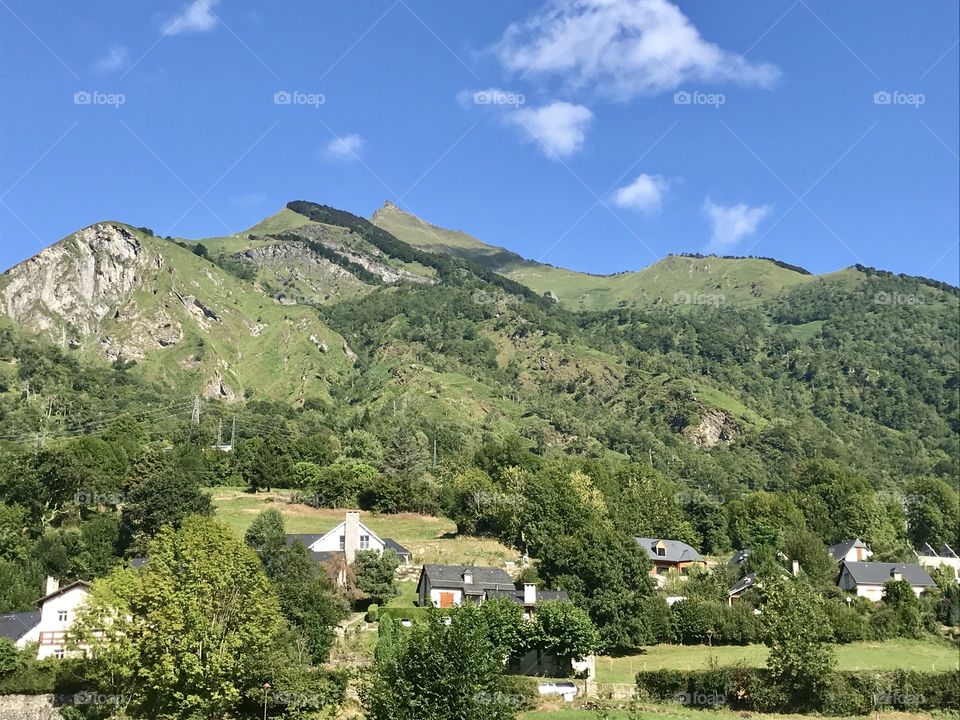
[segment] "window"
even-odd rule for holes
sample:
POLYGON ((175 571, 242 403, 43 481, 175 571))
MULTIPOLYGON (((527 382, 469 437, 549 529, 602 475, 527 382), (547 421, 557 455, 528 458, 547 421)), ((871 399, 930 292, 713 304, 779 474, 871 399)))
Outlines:
POLYGON ((68 612, 65 610, 62 610, 58 611, 58 621, 62 623, 67 622, 68 616, 68 612))
POLYGON ((361 550, 369 549, 370 545, 370 535, 360 535, 359 542, 359 546, 361 550))
POLYGON ((665 548, 663 547, 657 547, 656 550, 658 556, 665 556, 665 548))
POLYGON ((54 652, 54 656, 58 659, 63 659, 66 652, 62 649, 56 649, 54 652))
POLYGON ((339 538, 339 547, 342 552, 345 548, 345 535, 340 535, 339 538))

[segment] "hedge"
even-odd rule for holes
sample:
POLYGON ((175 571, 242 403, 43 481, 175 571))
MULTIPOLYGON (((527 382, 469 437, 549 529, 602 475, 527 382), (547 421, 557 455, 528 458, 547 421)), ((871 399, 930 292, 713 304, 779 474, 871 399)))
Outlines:
POLYGON ((809 705, 802 708, 791 702, 787 694, 780 690, 767 669, 732 666, 700 671, 670 670, 641 671, 636 678, 638 692, 641 697, 659 700, 669 700, 700 708, 723 706, 733 709, 767 712, 794 712, 811 709, 832 716, 867 714, 881 708, 910 711, 960 709, 960 672, 929 673, 911 670, 879 671, 842 671, 833 673, 830 683, 818 698, 807 698, 809 705))
POLYGON ((380 607, 378 611, 378 618, 382 618, 388 614, 395 622, 402 619, 419 620, 423 620, 427 617, 428 613, 433 612, 442 615, 451 615, 451 609, 439 609, 424 607, 380 607))

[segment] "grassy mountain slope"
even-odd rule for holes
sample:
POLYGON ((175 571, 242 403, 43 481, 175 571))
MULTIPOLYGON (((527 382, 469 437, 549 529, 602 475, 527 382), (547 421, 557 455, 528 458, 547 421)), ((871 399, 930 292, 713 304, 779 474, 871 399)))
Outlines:
POLYGON ((755 304, 790 288, 810 281, 813 277, 763 259, 732 259, 713 256, 703 257, 671 256, 639 271, 600 276, 577 272, 532 261, 499 247, 489 245, 461 231, 444 229, 426 222, 388 202, 373 214, 372 222, 413 246, 426 251, 452 254, 478 262, 542 294, 550 292, 570 309, 592 310, 626 306, 639 307, 665 303, 678 304, 755 304))

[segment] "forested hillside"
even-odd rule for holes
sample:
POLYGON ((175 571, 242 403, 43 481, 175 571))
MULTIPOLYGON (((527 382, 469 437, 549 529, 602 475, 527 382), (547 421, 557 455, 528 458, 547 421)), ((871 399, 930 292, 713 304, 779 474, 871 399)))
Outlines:
MULTIPOLYGON (((79 292, 70 306, 50 307, 40 287, 9 301, 0 340, 0 588, 0 611, 28 608, 46 571, 68 578, 100 575, 123 558, 141 553, 161 525, 210 508, 202 486, 294 487, 314 503, 389 512, 408 510, 452 517, 463 532, 491 535, 538 559, 541 576, 589 610, 609 646, 635 647, 654 632, 636 617, 649 592, 645 559, 629 536, 650 534, 686 540, 713 554, 750 546, 802 546, 809 533, 826 543, 862 536, 882 558, 909 559, 911 545, 951 541, 958 515, 958 290, 941 284, 857 267, 819 278, 763 260, 724 260, 724 279, 762 265, 770 275, 756 294, 726 293, 700 276, 688 287, 671 274, 651 301, 591 311, 542 295, 474 258, 415 248, 374 223, 327 206, 298 202, 243 235, 189 242, 158 238, 145 229, 124 231, 151 259, 123 287, 101 293, 91 314, 78 313, 79 292), (210 446, 227 441, 236 426, 236 444, 228 454, 210 446), (190 423, 197 393, 204 395, 198 424, 190 423), (148 344, 158 326, 173 342, 148 344), (96 493, 105 501, 77 503, 78 493, 96 493), (64 316, 91 318, 85 330, 64 316), (784 273, 798 282, 768 282, 784 273)), ((675 263, 713 263, 709 258, 670 258, 675 263)), ((19 281, 15 267, 4 286, 19 281)))

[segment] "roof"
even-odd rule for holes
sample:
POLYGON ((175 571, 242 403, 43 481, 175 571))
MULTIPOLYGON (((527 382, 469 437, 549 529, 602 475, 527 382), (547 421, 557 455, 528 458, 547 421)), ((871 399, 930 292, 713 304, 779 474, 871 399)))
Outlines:
POLYGON ((752 552, 752 548, 745 548, 735 552, 730 561, 730 564, 741 566, 746 562, 752 552))
POLYGON ((411 552, 391 538, 384 538, 383 541, 386 549, 390 549, 400 556, 412 556, 411 552))
POLYGON ((505 570, 499 568, 479 566, 424 564, 421 571, 421 576, 418 586, 424 577, 428 578, 432 587, 451 588, 462 589, 468 592, 472 589, 478 594, 488 590, 506 590, 511 591, 515 589, 513 580, 505 570), (468 586, 463 579, 463 575, 468 572, 473 574, 473 582, 468 586))
POLYGON ((917 552, 917 556, 930 557, 935 557, 953 559, 959 558, 957 554, 950 546, 945 543, 939 551, 933 549, 933 547, 926 542, 917 552))
POLYGON ((852 548, 859 547, 869 549, 867 545, 861 540, 859 538, 846 541, 829 546, 829 552, 835 561, 841 561, 852 548))
POLYGON ((14 641, 18 640, 38 624, 40 620, 41 614, 39 610, 37 611, 14 613, 0 615, 0 637, 4 637, 14 641))
POLYGON ((74 589, 82 587, 89 590, 90 586, 88 582, 81 580, 76 580, 44 596, 37 601, 37 606, 41 605, 48 600, 74 589))
POLYGON ((882 585, 892 579, 893 570, 898 570, 903 579, 915 587, 929 587, 934 586, 934 582, 923 568, 916 564, 873 562, 844 562, 843 565, 857 584, 882 585))
MULTIPOLYGON (((285 535, 285 544, 291 545, 298 540, 308 549, 308 552, 316 562, 326 562, 343 552, 339 550, 331 551, 313 551, 309 550, 310 546, 328 534, 289 534, 285 535)), ((412 557, 412 553, 400 544, 389 538, 383 539, 385 548, 391 549, 402 557, 412 557)))
POLYGON ((703 561, 703 557, 691 546, 683 542, 674 540, 653 538, 635 537, 635 541, 642 547, 646 549, 650 559, 669 562, 682 562, 703 561), (661 542, 665 547, 665 555, 658 555, 653 548, 661 542))
POLYGON ((757 581, 756 573, 749 573, 734 584, 728 591, 728 596, 738 595, 753 586, 757 581))
MULTIPOLYGON (((524 604, 524 599, 525 595, 524 590, 495 589, 486 591, 487 599, 507 598, 519 604, 524 604)), ((569 599, 566 591, 558 590, 545 590, 541 591, 538 588, 535 603, 565 600, 569 599)))

